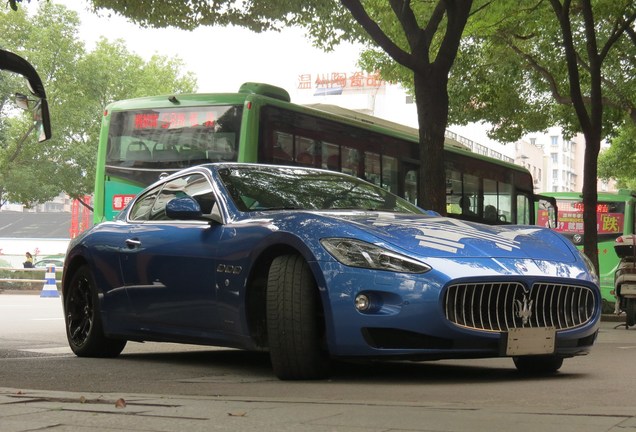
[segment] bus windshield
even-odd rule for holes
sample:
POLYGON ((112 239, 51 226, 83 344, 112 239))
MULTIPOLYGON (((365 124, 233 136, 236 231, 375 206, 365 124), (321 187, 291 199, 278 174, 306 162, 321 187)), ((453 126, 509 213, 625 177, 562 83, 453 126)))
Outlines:
POLYGON ((171 171, 201 163, 223 161, 235 161, 237 157, 242 106, 204 106, 206 107, 165 108, 112 112, 106 157, 106 164, 112 168, 145 168, 171 171))

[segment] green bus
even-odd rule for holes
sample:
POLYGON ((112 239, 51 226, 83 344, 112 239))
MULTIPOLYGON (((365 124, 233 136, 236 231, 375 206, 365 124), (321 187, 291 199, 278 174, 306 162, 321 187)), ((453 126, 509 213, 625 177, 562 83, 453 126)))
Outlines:
MULTIPOLYGON (((419 137, 416 129, 331 105, 300 105, 291 103, 289 95, 284 89, 266 84, 246 83, 235 93, 203 94, 188 94, 139 98, 111 103, 104 109, 98 154, 94 200, 94 223, 112 219, 140 190, 165 175, 192 165, 221 161, 232 161, 311 166, 349 173, 379 185, 417 204, 419 153, 419 137)), ((533 193, 533 177, 527 169, 514 164, 475 153, 447 138, 446 150, 447 196, 447 212, 453 217, 495 224, 535 224, 534 204, 540 198, 533 193)))
MULTIPOLYGON (((598 192, 597 217, 599 272, 600 282, 605 311, 610 312, 614 310, 614 275, 620 259, 614 251, 614 242, 617 237, 634 233, 634 216, 636 200, 636 191, 628 190, 620 190, 616 192, 598 192)), ((558 211, 558 221, 556 230, 569 239, 582 250, 584 238, 583 221, 583 209, 582 194, 575 192, 546 192, 545 196, 555 197, 558 211)), ((537 224, 547 223, 547 214, 546 210, 538 209, 537 214, 537 224)))

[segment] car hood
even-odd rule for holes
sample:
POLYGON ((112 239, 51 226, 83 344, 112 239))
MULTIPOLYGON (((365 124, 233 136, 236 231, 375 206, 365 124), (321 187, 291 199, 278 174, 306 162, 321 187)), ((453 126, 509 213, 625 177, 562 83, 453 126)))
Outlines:
POLYGON ((480 257, 503 258, 513 258, 567 262, 572 262, 577 259, 563 238, 558 234, 544 228, 532 226, 491 226, 443 217, 410 215, 386 213, 371 213, 345 214, 331 213, 329 217, 336 218, 347 224, 355 226, 379 240, 419 256, 447 258, 475 258, 480 257))

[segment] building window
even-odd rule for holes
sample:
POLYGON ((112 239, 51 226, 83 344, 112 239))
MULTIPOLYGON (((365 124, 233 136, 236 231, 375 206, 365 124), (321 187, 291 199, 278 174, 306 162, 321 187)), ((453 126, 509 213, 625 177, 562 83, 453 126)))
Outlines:
POLYGON ((410 95, 406 95, 405 99, 405 103, 408 104, 413 104, 414 102, 414 97, 410 95))
POLYGON ((531 139, 530 137, 530 144, 536 146, 536 138, 532 137, 531 139))
POLYGON ((558 164, 558 153, 551 153, 551 160, 553 164, 558 164))
POLYGON ((552 136, 550 137, 551 141, 551 146, 557 146, 558 144, 558 136, 552 136))

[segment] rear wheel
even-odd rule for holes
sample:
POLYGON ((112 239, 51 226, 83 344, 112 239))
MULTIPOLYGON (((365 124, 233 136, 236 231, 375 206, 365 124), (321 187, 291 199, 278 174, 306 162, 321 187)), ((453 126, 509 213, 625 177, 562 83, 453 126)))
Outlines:
POLYGON ((559 370, 563 363, 563 357, 551 355, 541 355, 539 356, 522 356, 513 358, 514 363, 518 371, 525 374, 540 375, 547 375, 555 373, 559 370))
POLYGON ((626 325, 629 327, 636 325, 636 299, 628 298, 630 299, 626 299, 626 325))
POLYGON ((325 343, 325 333, 324 316, 316 283, 306 261, 299 255, 284 255, 274 259, 270 268, 267 285, 267 324, 270 355, 274 372, 278 378, 285 380, 320 379, 329 376, 330 362, 325 343))
POLYGON ((64 307, 67 338, 72 351, 79 357, 114 357, 120 354, 126 344, 126 340, 109 338, 104 335, 101 318, 98 308, 97 292, 90 272, 87 266, 81 266, 72 277, 69 287, 64 296, 64 307))

